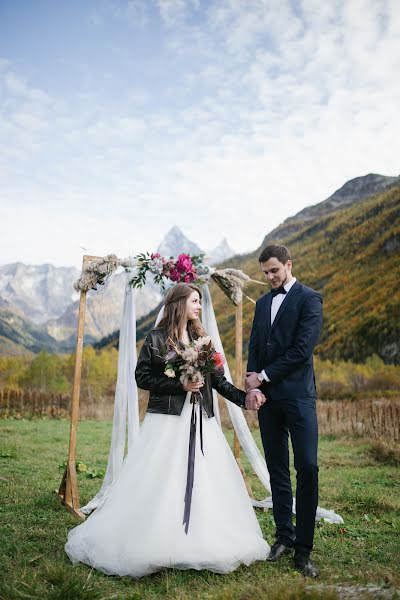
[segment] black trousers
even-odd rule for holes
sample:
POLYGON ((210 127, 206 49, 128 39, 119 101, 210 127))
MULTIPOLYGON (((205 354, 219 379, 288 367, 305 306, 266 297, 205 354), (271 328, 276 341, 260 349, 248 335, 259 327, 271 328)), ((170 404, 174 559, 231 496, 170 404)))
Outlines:
POLYGON ((270 477, 273 502, 273 513, 276 526, 276 538, 286 545, 295 547, 296 552, 307 554, 311 552, 313 545, 316 512, 318 501, 318 467, 317 463, 318 429, 315 398, 296 398, 298 399, 267 400, 258 412, 261 436, 270 477), (296 490, 296 528, 294 528, 292 518, 292 504, 293 500, 289 466, 289 453, 288 442, 289 432, 293 449, 297 483, 296 490))

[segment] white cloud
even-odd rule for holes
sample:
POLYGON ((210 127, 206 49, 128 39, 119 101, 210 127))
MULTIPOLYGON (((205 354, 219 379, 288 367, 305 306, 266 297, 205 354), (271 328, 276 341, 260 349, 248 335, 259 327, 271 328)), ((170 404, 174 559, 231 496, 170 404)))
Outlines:
POLYGON ((19 78, 12 72, 7 72, 4 78, 4 84, 7 90, 12 94, 25 97, 33 101, 40 103, 50 103, 51 99, 49 95, 37 88, 31 87, 28 86, 25 81, 19 78))
POLYGON ((0 57, 0 70, 4 70, 7 69, 10 65, 11 64, 9 60, 2 57, 0 57))
POLYGON ((13 120, 17 125, 26 130, 31 130, 35 131, 40 130, 46 127, 46 123, 44 121, 32 114, 22 112, 14 113, 13 120))
POLYGON ((162 20, 166 26, 171 28, 182 25, 191 10, 198 10, 200 7, 200 0, 155 0, 162 20))
POLYGON ((110 18, 114 19, 118 21, 127 22, 133 27, 142 28, 146 26, 149 20, 148 12, 150 3, 145 0, 128 0, 124 2, 117 0, 102 0, 95 5, 86 17, 88 22, 95 27, 105 26, 110 18))
MULTIPOLYGON (((124 19, 129 11, 144 18, 132 17, 132 24, 149 27, 155 6, 166 26, 164 42, 170 66, 168 86, 160 96, 149 83, 118 88, 112 101, 91 89, 56 98, 19 73, 13 64, 0 64, 0 84, 4 98, 0 108, 0 175, 2 182, 1 200, 9 225, 9 239, 4 240, 6 262, 13 259, 12 224, 16 206, 26 209, 32 228, 23 232, 29 241, 29 231, 50 226, 53 220, 63 231, 56 237, 59 264, 75 263, 80 244, 99 254, 116 249, 125 256, 135 243, 136 250, 155 248, 169 226, 177 224, 208 250, 225 236, 239 252, 255 250, 267 232, 303 207, 322 200, 349 179, 372 171, 395 176, 399 170, 396 149, 400 132, 398 109, 400 102, 400 5, 395 1, 366 0, 322 2, 304 0, 295 15, 289 2, 222 0, 206 5, 167 0, 151 4, 140 2, 99 4, 99 24, 106 26, 107 18, 124 19), (34 209, 40 204, 45 212, 34 209)), ((38 257, 44 257, 50 237, 38 244, 38 257)))

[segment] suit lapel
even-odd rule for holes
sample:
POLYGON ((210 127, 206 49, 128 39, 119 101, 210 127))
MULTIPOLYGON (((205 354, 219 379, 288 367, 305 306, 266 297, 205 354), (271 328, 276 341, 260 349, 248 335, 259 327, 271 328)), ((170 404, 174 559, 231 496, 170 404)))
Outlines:
POLYGON ((266 295, 266 306, 265 308, 266 312, 265 319, 267 326, 265 330, 265 335, 268 335, 271 329, 271 312, 272 296, 271 292, 266 295))
MULTIPOLYGON (((273 330, 277 325, 282 315, 288 306, 293 305, 294 301, 295 303, 297 293, 301 290, 301 285, 296 279, 296 281, 291 288, 279 308, 271 328, 273 330)), ((271 296, 270 306, 271 306, 272 298, 271 296)), ((270 323, 270 318, 269 321, 270 323)))

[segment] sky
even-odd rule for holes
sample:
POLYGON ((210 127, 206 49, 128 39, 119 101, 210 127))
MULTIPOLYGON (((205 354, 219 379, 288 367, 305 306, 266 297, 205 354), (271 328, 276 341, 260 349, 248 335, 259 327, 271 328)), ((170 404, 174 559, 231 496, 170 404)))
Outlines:
POLYGON ((302 208, 322 201, 351 178, 372 173, 399 176, 400 104, 400 1, 394 0, 127 0, 0 0, 0 264, 16 262, 80 267, 83 253, 101 256, 114 252, 121 257, 155 249, 172 225, 178 225, 187 236, 208 252, 225 237, 238 254, 256 250, 268 232, 302 208))

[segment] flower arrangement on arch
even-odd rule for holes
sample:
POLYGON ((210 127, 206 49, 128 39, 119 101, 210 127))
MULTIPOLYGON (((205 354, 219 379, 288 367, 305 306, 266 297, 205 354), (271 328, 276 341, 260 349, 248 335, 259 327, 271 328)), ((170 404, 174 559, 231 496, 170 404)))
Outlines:
POLYGON ((147 273, 150 272, 154 275, 154 281, 161 286, 162 290, 165 291, 165 280, 168 279, 173 282, 198 283, 203 283, 198 278, 198 271, 199 267, 203 267, 203 262, 204 254, 191 256, 183 253, 178 256, 176 260, 172 257, 166 258, 157 253, 147 253, 138 254, 134 257, 138 265, 137 275, 130 282, 133 287, 141 288, 145 284, 147 273))

